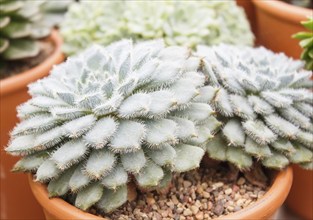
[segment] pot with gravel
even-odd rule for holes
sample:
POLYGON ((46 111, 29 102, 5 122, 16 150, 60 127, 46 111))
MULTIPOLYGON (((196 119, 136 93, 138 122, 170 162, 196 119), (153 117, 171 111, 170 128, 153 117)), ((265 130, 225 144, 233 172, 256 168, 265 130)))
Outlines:
MULTIPOLYGON (((160 207, 171 208, 176 196, 177 202, 175 209, 190 217, 191 213, 199 216, 208 215, 214 218, 220 215, 227 215, 235 211, 243 218, 269 218, 283 202, 291 185, 292 175, 290 169, 284 169, 291 162, 308 166, 313 157, 308 137, 307 107, 311 105, 307 93, 305 79, 311 75, 301 69, 303 63, 289 60, 284 55, 276 55, 262 48, 258 49, 243 47, 222 46, 209 48, 201 46, 196 55, 184 47, 164 47, 162 41, 145 42, 134 45, 129 41, 124 40, 113 44, 105 48, 93 47, 53 69, 50 76, 31 85, 29 91, 33 98, 18 108, 18 114, 22 121, 11 133, 12 139, 6 151, 14 155, 25 155, 15 166, 13 170, 18 171, 33 172, 37 181, 47 183, 48 187, 30 182, 35 195, 43 207, 48 219, 72 219, 99 218, 94 214, 114 215, 122 210, 126 213, 134 206, 138 215, 146 215, 138 207, 145 207, 144 203, 149 203, 152 207, 154 203, 164 201, 155 205, 157 211, 160 207), (189 174, 194 178, 184 179, 184 174, 177 174, 197 168, 206 150, 211 158, 230 162, 231 179, 238 184, 231 185, 200 177, 213 175, 214 170, 206 170, 189 174), (269 117, 268 112, 290 116, 286 120, 279 118, 279 122, 284 122, 286 128, 276 127, 274 118, 268 128, 259 121, 257 127, 241 127, 237 120, 243 124, 269 117), (275 181, 266 194, 266 177, 257 161, 269 168, 282 169, 276 178, 269 179, 275 181), (281 106, 275 106, 271 100, 276 98, 290 108, 291 103, 285 101, 284 96, 292 96, 293 104, 299 109, 287 114, 281 106), (127 183, 135 183, 141 191, 148 191, 146 195, 140 192, 137 201, 128 201, 131 196, 127 183), (210 212, 196 212, 206 207, 197 207, 203 198, 208 200, 204 204, 216 203, 210 212), (197 189, 198 183, 190 182, 191 179, 213 183, 204 190, 197 189), (291 119, 295 112, 300 112, 295 115, 301 119, 304 127, 296 128, 291 119), (165 197, 153 194, 150 190, 156 190, 169 196, 173 201, 166 201, 165 197), (186 196, 177 198, 181 186, 187 189, 186 196), (243 184, 246 180, 260 188, 255 188, 243 184), (270 71, 282 73, 281 75, 269 77, 270 71), (264 200, 256 200, 263 194, 267 195, 264 200), (245 77, 241 85, 237 80, 241 77, 245 77), (238 107, 238 100, 242 103, 242 112, 238 107), (61 197, 62 199, 48 199, 47 192, 49 197, 61 197), (228 53, 221 56, 221 51, 232 51, 228 53), (86 212, 81 211, 65 202, 72 204, 86 212), (245 198, 240 200, 240 189, 245 198), (230 198, 237 198, 236 205, 230 198), (248 70, 257 70, 258 75, 248 70), (270 80, 275 80, 277 89, 270 80), (245 171, 243 176, 239 174, 240 170, 245 171), (281 96, 270 94, 281 92, 281 96), (286 129, 291 141, 287 140, 286 129), (247 100, 247 94, 254 97, 247 100), (183 206, 190 202, 193 206, 183 206), (87 211, 95 215, 91 218, 87 211), (271 141, 263 144, 264 139, 271 141), (174 184, 168 187, 172 179, 174 184), (189 201, 189 196, 196 201, 189 201), (226 124, 220 131, 222 123, 226 124), (280 65, 288 63, 288 67, 280 65)), ((217 172, 217 181, 222 174, 217 172)))
MULTIPOLYGON (((0 124, 1 128, 0 141, 0 146, 3 147, 7 144, 9 137, 8 133, 13 128, 17 121, 15 107, 29 98, 27 91, 27 84, 36 80, 48 74, 53 65, 63 60, 61 49, 61 39, 57 31, 52 31, 52 24, 46 24, 47 19, 51 21, 51 16, 57 17, 53 11, 46 12, 46 2, 42 1, 31 1, 1 0, 0 19, 0 76, 1 80, 0 95, 0 103, 1 113, 0 124)), ((1 218, 5 219, 26 218, 42 218, 43 215, 38 204, 32 198, 30 189, 22 187, 19 185, 28 183, 24 175, 12 175, 10 171, 12 166, 17 160, 7 156, 5 152, 1 150, 1 214, 1 218), (18 212, 15 206, 20 207, 18 212)))
POLYGON ((189 172, 174 176, 172 184, 177 186, 171 188, 167 194, 155 192, 143 193, 139 192, 136 200, 133 198, 123 206, 110 214, 106 214, 90 208, 89 213, 81 210, 60 198, 55 198, 49 199, 48 191, 45 185, 34 181, 32 176, 29 176, 29 182, 36 198, 43 207, 46 214, 46 219, 64 219, 86 220, 84 219, 97 220, 110 219, 115 220, 156 219, 160 220, 165 219, 195 219, 199 220, 212 218, 220 220, 233 219, 270 219, 275 215, 275 211, 281 206, 291 186, 292 180, 292 169, 288 168, 281 171, 274 175, 268 188, 257 187, 249 183, 247 179, 243 177, 239 177, 237 181, 225 181, 225 175, 226 171, 222 169, 217 172, 216 169, 207 169, 202 167, 199 171, 196 170, 189 172), (192 185, 192 181, 203 182, 196 187, 192 185), (217 176, 217 180, 210 180, 210 178, 217 176), (225 214, 217 218, 221 213, 225 214))
POLYGON ((212 137, 211 132, 221 125, 213 116, 213 111, 208 104, 193 100, 204 85, 204 76, 197 71, 201 59, 193 56, 187 47, 164 47, 163 41, 145 42, 135 45, 130 41, 124 40, 104 48, 96 46, 87 50, 77 57, 72 57, 52 70, 50 76, 30 85, 29 89, 32 99, 18 107, 18 115, 21 121, 11 133, 12 139, 6 150, 9 154, 25 156, 14 166, 13 171, 35 171, 36 181, 48 183, 49 197, 63 196, 71 192, 74 196, 70 201, 84 211, 94 205, 104 212, 110 212, 127 201, 127 182, 134 182, 143 190, 161 188, 171 181, 171 172, 184 172, 198 167, 205 151, 199 145, 212 137))
MULTIPOLYGON (((252 155, 266 167, 278 169, 285 167, 290 163, 295 163, 294 184, 287 201, 288 206, 305 219, 312 219, 312 152, 313 148, 312 109, 313 98, 311 93, 312 85, 312 72, 304 69, 306 65, 299 61, 294 61, 282 54, 276 55, 264 49, 240 48, 220 46, 211 48, 203 47, 198 48, 199 55, 206 56, 204 64, 209 67, 204 72, 208 74, 209 83, 217 87, 216 92, 210 97, 214 97, 213 104, 224 119, 225 126, 207 146, 207 150, 211 158, 230 161, 240 167, 249 167, 251 162, 252 155), (235 151, 242 150, 245 152, 237 154, 238 158, 226 155, 233 147, 235 151), (223 51, 228 51, 227 56, 223 51), (225 146, 224 150, 219 146, 225 146)), ((306 47, 304 58, 309 55, 310 47, 306 47)), ((298 35, 309 36, 303 33, 298 35)))

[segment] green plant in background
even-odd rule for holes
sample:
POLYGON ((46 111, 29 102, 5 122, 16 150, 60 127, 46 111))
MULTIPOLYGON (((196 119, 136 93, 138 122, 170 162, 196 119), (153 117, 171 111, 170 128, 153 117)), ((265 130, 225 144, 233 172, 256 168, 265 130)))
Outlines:
POLYGON ((166 45, 184 45, 193 48, 198 44, 212 45, 222 43, 245 45, 253 45, 253 36, 243 10, 236 5, 235 1, 176 1, 172 0, 162 1, 90 1, 86 0, 71 6, 61 27, 61 33, 64 39, 64 52, 69 55, 75 54, 94 43, 105 45, 124 38, 131 38, 135 41, 139 41, 160 38, 164 38, 166 45))
POLYGON ((292 37, 300 40, 300 45, 303 49, 303 51, 300 58, 306 62, 305 68, 309 70, 313 70, 313 16, 306 21, 301 22, 302 25, 310 31, 308 32, 300 32, 294 35, 292 37))
POLYGON ((37 56, 40 51, 40 45, 38 39, 45 37, 49 35, 54 25, 56 25, 66 8, 72 1, 65 0, 61 3, 53 1, 48 2, 41 0, 36 1, 28 0, 0 0, 0 60, 18 60, 37 56), (56 4, 60 7, 56 10, 56 4))
POLYGON ((312 122, 313 114, 313 97, 310 89, 312 89, 311 72, 303 69, 303 63, 287 57, 283 54, 276 54, 264 48, 237 47, 228 45, 221 45, 212 47, 198 46, 198 54, 204 58, 202 63, 203 71, 207 77, 207 84, 212 86, 211 91, 199 96, 196 100, 202 98, 206 102, 210 102, 217 112, 220 120, 225 124, 213 140, 206 145, 206 150, 211 158, 228 161, 237 165, 240 169, 249 168, 252 164, 254 158, 262 162, 265 167, 280 169, 291 163, 299 164, 308 169, 313 169, 313 126, 312 122))
POLYGON ((171 179, 171 172, 184 172, 198 167, 205 151, 200 147, 213 137, 212 133, 221 125, 213 116, 214 112, 203 100, 195 101, 194 97, 201 93, 205 93, 208 88, 204 86, 204 75, 197 72, 201 58, 194 57, 186 47, 169 47, 165 48, 162 41, 145 42, 134 45, 129 41, 125 40, 113 44, 105 48, 96 45, 75 57, 68 58, 67 62, 55 67, 50 76, 29 86, 30 100, 18 108, 18 115, 21 121, 11 133, 12 139, 6 151, 13 155, 20 155, 24 156, 15 166, 13 170, 35 172, 37 181, 48 182, 49 196, 62 196, 70 191, 76 195, 75 207, 85 210, 94 205, 108 213, 127 201, 127 184, 131 176, 141 188, 164 187, 171 179))

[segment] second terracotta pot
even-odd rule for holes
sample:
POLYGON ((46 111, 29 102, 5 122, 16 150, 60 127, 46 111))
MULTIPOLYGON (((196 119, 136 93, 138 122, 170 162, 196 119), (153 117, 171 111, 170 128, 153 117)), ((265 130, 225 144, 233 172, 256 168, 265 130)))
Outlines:
POLYGON ((0 82, 0 129, 1 127, 0 136, 1 158, 0 164, 1 174, 1 206, 0 215, 1 219, 42 219, 43 215, 40 207, 33 197, 29 188, 27 185, 27 177, 23 174, 15 174, 10 172, 10 171, 19 158, 7 155, 3 148, 8 144, 9 137, 9 133, 18 121, 16 114, 16 107, 27 100, 29 96, 27 92, 27 85, 47 75, 50 71, 53 65, 62 62, 64 59, 61 49, 62 41, 57 31, 53 31, 50 38, 55 47, 53 52, 44 62, 29 70, 24 72, 2 80, 0 82))
POLYGON ((248 19, 253 33, 256 34, 257 27, 256 26, 256 21, 255 8, 253 4, 252 0, 236 0, 237 5, 243 8, 246 14, 248 19))
POLYGON ((296 33, 301 31, 305 31, 305 28, 299 23, 302 21, 307 20, 307 16, 312 16, 313 10, 308 9, 292 5, 281 1, 275 0, 252 0, 255 6, 256 14, 256 28, 257 26, 256 36, 258 44, 263 46, 276 52, 283 52, 287 55, 296 59, 300 58, 301 53, 302 49, 299 45, 299 41, 292 38, 292 35, 296 33))
MULTIPOLYGON (((292 168, 287 168, 276 175, 273 179, 272 185, 267 193, 260 199, 258 201, 242 210, 230 215, 224 216, 217 219, 218 220, 237 219, 235 220, 258 219, 271 219, 280 206, 282 205, 290 189, 292 182, 292 168)), ((47 190, 45 185, 38 183, 33 181, 31 175, 29 175, 29 183, 33 192, 33 193, 43 209, 47 220, 92 220, 103 220, 103 218, 82 211, 73 206, 61 199, 57 198, 49 199, 48 196, 47 190)))
POLYGON ((286 201, 287 206, 295 213, 299 215, 301 217, 308 220, 312 220, 313 218, 313 171, 311 170, 305 170, 300 167, 296 165, 293 166, 294 174, 294 180, 289 194, 286 201))

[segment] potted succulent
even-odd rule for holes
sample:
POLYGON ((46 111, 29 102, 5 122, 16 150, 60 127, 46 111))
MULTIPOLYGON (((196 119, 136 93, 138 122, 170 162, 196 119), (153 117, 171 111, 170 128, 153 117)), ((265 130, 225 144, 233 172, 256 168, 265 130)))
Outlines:
POLYGON ((144 42, 134 45, 129 41, 124 40, 113 44, 105 48, 98 46, 91 48, 53 69, 50 76, 31 85, 29 91, 33 98, 18 108, 18 114, 22 121, 11 133, 12 139, 6 151, 11 154, 24 156, 14 167, 15 171, 33 172, 37 181, 47 183, 47 186, 33 182, 30 176, 30 183, 36 197, 44 208, 47 219, 100 219, 96 215, 77 210, 73 205, 83 210, 90 211, 95 208, 105 213, 115 210, 129 199, 133 199, 130 183, 136 183, 141 190, 162 189, 169 184, 173 172, 184 172, 198 167, 205 151, 211 158, 229 162, 242 170, 251 168, 250 179, 257 178, 262 169, 254 168, 256 159, 266 167, 281 170, 266 194, 253 204, 242 210, 221 218, 270 218, 283 202, 291 185, 292 174, 290 169, 284 169, 290 162, 309 167, 313 156, 310 139, 310 109, 312 104, 307 87, 312 86, 306 83, 312 73, 302 70, 303 64, 299 61, 293 61, 281 54, 277 55, 263 48, 257 49, 222 45, 217 47, 199 47, 197 55, 182 47, 164 47, 161 41, 144 42), (47 199, 61 196, 62 199, 47 199))
POLYGON ((12 139, 6 151, 14 155, 27 155, 13 167, 13 171, 36 171, 36 181, 49 182, 48 188, 50 197, 61 196, 72 190, 77 195, 74 205, 84 210, 97 203, 101 209, 108 212, 127 201, 127 183, 133 178, 142 189, 165 184, 171 179, 171 171, 182 172, 198 167, 204 153, 203 149, 197 146, 198 142, 202 143, 212 137, 208 128, 199 137, 195 137, 201 127, 200 121, 212 122, 212 129, 221 124, 212 116, 213 111, 208 104, 196 102, 193 98, 204 83, 204 76, 196 72, 200 60, 190 56, 190 51, 186 48, 173 47, 164 48, 161 41, 144 43, 133 46, 130 41, 121 41, 105 49, 98 47, 91 48, 76 58, 72 58, 53 69, 50 76, 29 86, 29 93, 34 97, 18 108, 18 116, 22 121, 11 133, 12 139))
MULTIPOLYGON (((302 217, 306 219, 312 219, 313 217, 312 209, 313 203, 313 172, 310 170, 301 169, 301 167, 297 166, 293 166, 294 172, 294 176, 295 176, 291 190, 286 201, 289 208, 302 217)), ((309 17, 310 20, 301 22, 310 32, 301 32, 294 35, 293 37, 301 40, 300 45, 303 49, 301 57, 306 63, 306 68, 309 70, 313 70, 313 61, 312 63, 313 55, 313 36, 312 32, 313 28, 313 19, 309 17)))
MULTIPOLYGON (((64 1, 63 7, 60 7, 58 11, 51 9, 51 2, 35 1, 1 0, 0 17, 0 76, 1 80, 0 95, 0 101, 1 115, 0 122, 1 126, 0 145, 2 148, 6 145, 9 138, 9 132, 17 122, 15 107, 29 98, 27 91, 27 84, 47 75, 53 65, 62 61, 63 57, 61 50, 61 39, 58 33, 52 29, 56 23, 51 18, 55 18, 59 17, 66 6, 65 2, 69 3, 69 1, 64 1)), ((1 197, 1 218, 42 218, 42 214, 36 217, 36 205, 40 211, 39 205, 34 204, 35 200, 25 201, 18 199, 25 194, 24 198, 30 198, 31 193, 28 188, 15 187, 23 180, 25 184, 27 180, 24 176, 18 175, 11 175, 9 170, 16 161, 15 159, 6 156, 5 152, 1 151, 1 184, 2 188, 1 197), (20 207, 18 212, 12 203, 20 207)))
POLYGON ((310 8, 311 1, 307 0, 308 1, 288 0, 284 1, 276 0, 252 0, 255 6, 257 22, 257 30, 256 34, 257 42, 261 45, 276 52, 284 52, 286 55, 297 59, 300 58, 301 51, 301 47, 298 45, 296 40, 291 38, 290 36, 298 32, 305 31, 305 28, 299 23, 304 20, 309 16, 312 16, 313 11, 310 8), (306 4, 296 4, 301 2, 306 4))
POLYGON ((92 44, 97 43, 103 45, 107 45, 117 40, 126 38, 130 38, 135 41, 150 40, 160 38, 164 38, 166 45, 183 45, 188 46, 194 49, 197 44, 202 44, 209 45, 223 43, 246 45, 253 45, 254 38, 243 10, 235 4, 235 1, 180 1, 171 0, 167 1, 83 1, 71 6, 61 27, 61 33, 64 40, 64 52, 68 55, 72 55, 86 48, 92 44))

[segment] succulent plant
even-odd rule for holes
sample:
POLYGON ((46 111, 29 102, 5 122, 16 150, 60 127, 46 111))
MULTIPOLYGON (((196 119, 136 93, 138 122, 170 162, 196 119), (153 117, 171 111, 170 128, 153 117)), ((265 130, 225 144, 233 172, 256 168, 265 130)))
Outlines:
POLYGON ((294 35, 293 34, 293 38, 299 39, 300 41, 299 45, 303 48, 303 51, 300 58, 306 62, 306 69, 311 70, 313 70, 313 17, 311 17, 306 21, 301 22, 302 25, 310 31, 308 32, 300 32, 294 35))
POLYGON ((201 60, 191 55, 190 51, 183 47, 165 47, 162 41, 143 42, 135 45, 130 41, 124 40, 105 47, 95 46, 57 66, 52 70, 51 75, 29 86, 29 92, 32 98, 18 108, 18 115, 21 121, 11 133, 11 141, 6 151, 13 155, 25 156, 14 166, 14 171, 35 171, 36 181, 47 182, 50 196, 61 196, 70 191, 77 195, 75 205, 79 208, 85 210, 94 204, 105 212, 109 212, 124 203, 127 198, 127 182, 133 179, 141 188, 162 187, 171 179, 171 172, 184 172, 198 167, 201 159, 205 152, 201 147, 211 138, 214 131, 221 124, 211 115, 215 112, 204 102, 193 101, 195 96, 206 91, 204 75, 197 72, 201 60))
POLYGON ((221 45, 212 47, 198 46, 198 55, 204 57, 202 61, 203 72, 207 75, 207 84, 212 88, 202 96, 198 96, 195 100, 202 99, 211 103, 219 118, 224 124, 223 128, 217 133, 214 139, 205 146, 210 158, 229 161, 242 169, 249 168, 252 164, 254 158, 262 162, 265 167, 280 169, 286 166, 290 163, 299 164, 305 168, 313 169, 313 126, 312 122, 313 114, 313 107, 312 82, 310 78, 312 73, 303 69, 304 64, 300 61, 295 61, 282 54, 276 54, 264 48, 237 47, 229 45, 221 45))
POLYGON ((235 4, 235 1, 186 1, 167 0, 163 1, 82 1, 71 6, 61 27, 61 33, 64 39, 64 52, 69 55, 77 53, 95 42, 99 44, 106 45, 123 38, 131 38, 135 41, 140 41, 159 38, 164 38, 166 45, 183 45, 193 48, 200 43, 208 45, 218 44, 222 42, 231 44, 252 45, 254 38, 243 10, 235 4))
POLYGON ((67 0, 62 1, 62 3, 58 2, 41 0, 34 1, 30 0, 0 0, 1 7, 0 8, 0 60, 18 60, 31 57, 34 57, 38 55, 40 51, 40 46, 38 39, 45 37, 49 35, 53 26, 56 25, 57 19, 66 8, 71 1, 67 0), (59 6, 56 10, 56 3, 59 6))
POLYGON ((44 0, 44 3, 41 8, 41 10, 44 16, 43 17, 43 22, 46 24, 50 26, 54 26, 58 27, 60 25, 64 18, 65 14, 68 9, 69 6, 74 3, 74 0, 61 0, 63 1, 57 0, 44 0))

